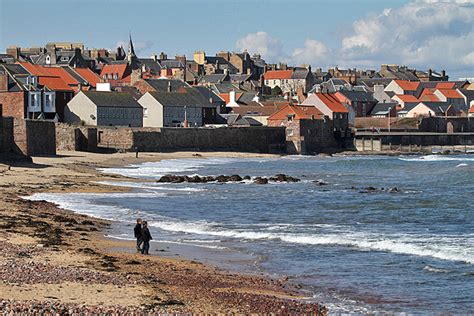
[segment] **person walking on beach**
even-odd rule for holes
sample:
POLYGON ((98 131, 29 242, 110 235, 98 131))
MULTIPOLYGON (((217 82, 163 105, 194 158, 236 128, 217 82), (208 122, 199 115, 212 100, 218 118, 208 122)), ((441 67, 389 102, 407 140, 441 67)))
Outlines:
POLYGON ((152 241, 152 237, 148 228, 147 222, 145 221, 143 221, 142 226, 142 236, 143 244, 142 248, 141 253, 147 255, 149 254, 149 250, 150 246, 149 243, 151 239, 152 241))
POLYGON ((136 222, 136 224, 134 228, 134 235, 137 241, 136 242, 136 246, 137 252, 141 252, 142 250, 141 245, 143 241, 142 236, 142 221, 139 217, 136 222))

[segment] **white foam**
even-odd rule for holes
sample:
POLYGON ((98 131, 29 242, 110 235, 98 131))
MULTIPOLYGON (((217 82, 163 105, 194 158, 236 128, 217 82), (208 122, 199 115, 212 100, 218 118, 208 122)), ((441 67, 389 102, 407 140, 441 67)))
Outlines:
POLYGON ((423 270, 424 270, 428 272, 437 273, 450 273, 451 271, 446 269, 436 268, 428 265, 423 268, 423 270))
MULTIPOLYGON (((116 174, 136 178, 158 178, 166 174, 190 172, 196 171, 207 165, 216 165, 225 164, 242 160, 243 159, 227 158, 210 158, 206 159, 174 159, 164 160, 157 162, 148 162, 140 164, 133 164, 126 167, 114 168, 99 168, 98 170, 105 173, 116 174)), ((246 161, 253 160, 247 158, 246 161)))
POLYGON ((124 187, 144 189, 160 191, 174 191, 197 192, 207 191, 201 188, 187 187, 174 187, 164 186, 168 184, 161 183, 147 182, 137 182, 115 181, 97 181, 94 183, 113 186, 124 187))
POLYGON ((460 156, 454 156, 434 155, 426 155, 428 156, 424 156, 409 158, 404 157, 399 159, 404 161, 419 162, 427 162, 448 161, 474 161, 474 157, 460 156))
MULTIPOLYGON (((279 240, 286 243, 314 245, 328 245, 352 247, 360 250, 369 251, 383 251, 425 257, 430 257, 443 260, 464 262, 474 264, 474 252, 469 243, 456 247, 448 245, 446 246, 439 246, 440 240, 433 245, 432 240, 424 240, 420 238, 413 238, 376 234, 372 234, 349 232, 316 235, 304 234, 294 234, 269 232, 220 229, 205 223, 198 223, 170 222, 163 221, 159 222, 151 222, 150 225, 167 231, 240 239, 247 240, 279 240)), ((457 244, 457 240, 448 241, 444 240, 444 243, 457 244)))

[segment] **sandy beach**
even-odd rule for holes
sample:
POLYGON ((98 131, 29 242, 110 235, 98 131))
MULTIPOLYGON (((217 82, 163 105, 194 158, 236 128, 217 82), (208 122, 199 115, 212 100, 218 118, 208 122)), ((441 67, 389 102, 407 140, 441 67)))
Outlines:
MULTIPOLYGON (((76 214, 44 201, 30 201, 20 198, 39 192, 106 192, 126 190, 126 188, 105 186, 95 182, 125 178, 120 176, 99 174, 96 168, 167 159, 193 157, 193 152, 173 153, 141 153, 137 159, 134 153, 98 154, 79 152, 60 152, 57 157, 34 157, 33 162, 19 161, 12 164, 0 164, 0 252, 0 310, 6 314, 74 314, 84 312, 136 315, 162 313, 265 313, 286 314, 293 313, 326 314, 326 309, 318 304, 305 302, 297 284, 289 284, 285 279, 275 280, 258 276, 233 273, 194 261, 162 257, 158 255, 144 256, 129 252, 135 247, 133 242, 116 240, 103 237, 110 226, 110 222, 76 214)), ((203 157, 249 157, 247 153, 202 153, 203 157)))

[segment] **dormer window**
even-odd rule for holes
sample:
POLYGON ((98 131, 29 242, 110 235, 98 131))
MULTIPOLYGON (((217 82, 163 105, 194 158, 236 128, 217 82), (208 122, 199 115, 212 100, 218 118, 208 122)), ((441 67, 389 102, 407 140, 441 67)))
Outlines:
POLYGON ((110 72, 108 75, 108 79, 113 79, 113 76, 110 72))
POLYGON ((66 56, 62 56, 64 57, 61 57, 61 61, 64 62, 70 61, 68 60, 70 59, 66 56))
POLYGON ((114 79, 117 80, 118 79, 118 75, 116 72, 114 75, 114 79))
POLYGON ((51 62, 51 58, 48 54, 46 57, 46 64, 50 64, 51 62))

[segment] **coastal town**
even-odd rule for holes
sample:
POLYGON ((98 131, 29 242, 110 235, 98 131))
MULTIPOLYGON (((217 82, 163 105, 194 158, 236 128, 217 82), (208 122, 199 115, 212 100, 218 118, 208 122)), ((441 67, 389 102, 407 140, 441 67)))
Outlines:
POLYGON ((325 69, 310 65, 269 64, 258 53, 221 51, 211 55, 199 49, 192 56, 178 55, 172 57, 163 52, 145 58, 137 56, 131 34, 127 46, 110 49, 86 48, 84 43, 52 42, 36 47, 9 46, 0 57, 0 112, 2 117, 0 151, 11 151, 18 147, 23 154, 54 154, 56 150, 67 148, 97 151, 100 147, 130 151, 154 151, 185 149, 273 152, 304 154, 353 150, 390 150, 407 146, 427 150, 434 146, 473 145, 474 83, 466 79, 451 80, 447 71, 440 69, 415 69, 404 65, 382 64, 379 69, 343 69, 336 67, 325 69), (137 142, 137 134, 142 135, 141 142, 137 142), (16 141, 30 144, 17 145, 16 141))

